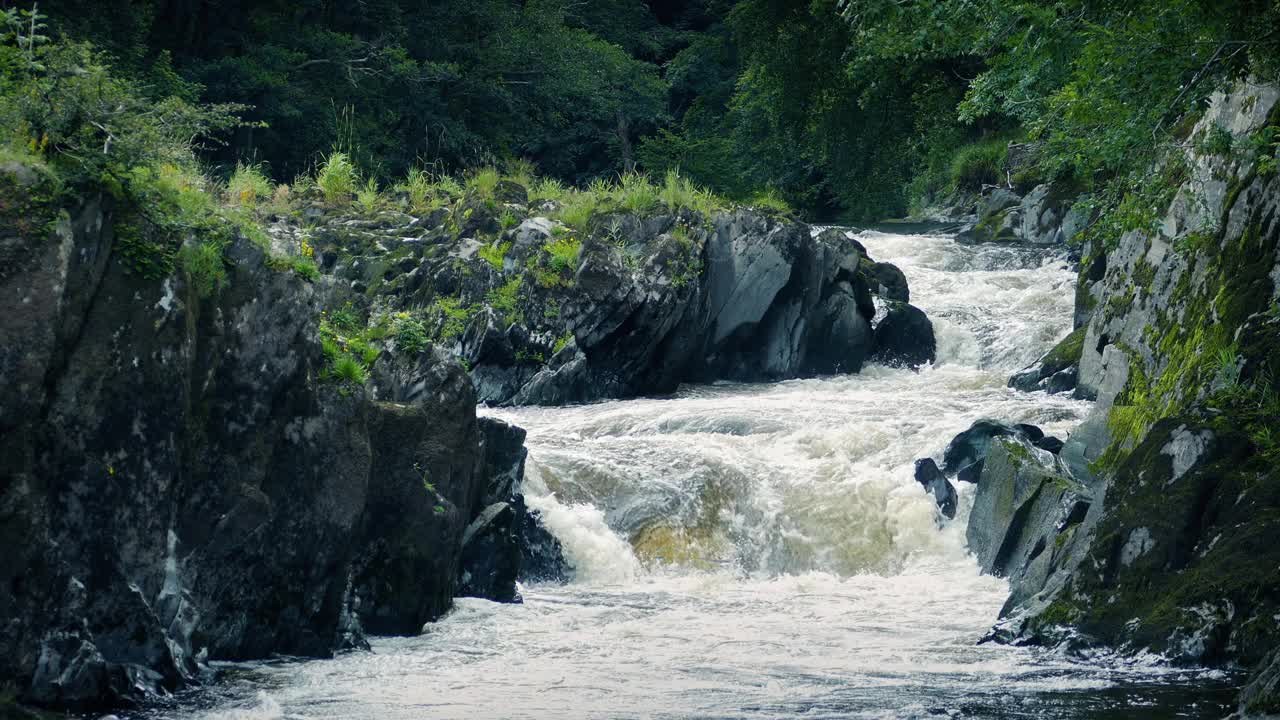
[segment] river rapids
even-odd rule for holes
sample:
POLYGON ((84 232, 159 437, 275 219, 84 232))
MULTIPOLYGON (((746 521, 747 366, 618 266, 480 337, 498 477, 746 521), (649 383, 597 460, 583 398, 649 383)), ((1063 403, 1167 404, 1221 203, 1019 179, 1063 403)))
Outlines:
POLYGON ((570 585, 524 586, 522 606, 459 598, 454 611, 419 637, 373 639, 373 653, 352 653, 333 659, 228 665, 225 681, 142 717, 199 717, 207 720, 483 718, 1220 718, 1231 695, 1219 673, 1173 668, 1145 658, 1070 658, 1051 650, 976 644, 996 619, 1009 589, 1001 579, 980 575, 965 546, 964 529, 974 487, 961 483, 958 517, 940 525, 934 504, 912 477, 914 459, 940 456, 949 439, 981 417, 1034 424, 1062 438, 1090 409, 1087 402, 1008 389, 1005 381, 1071 331, 1074 274, 1059 256, 1037 249, 958 245, 949 235, 858 234, 873 258, 898 265, 908 277, 913 301, 932 319, 938 339, 938 361, 920 372, 869 365, 860 374, 759 385, 723 384, 682 388, 675 396, 568 407, 481 410, 528 429, 527 499, 543 516, 578 572, 570 585))

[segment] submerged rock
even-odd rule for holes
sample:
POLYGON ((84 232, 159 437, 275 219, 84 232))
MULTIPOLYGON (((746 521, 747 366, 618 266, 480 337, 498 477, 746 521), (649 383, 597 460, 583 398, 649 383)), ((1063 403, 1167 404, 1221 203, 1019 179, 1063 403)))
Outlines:
POLYGON ((932 458, 924 458, 915 461, 914 477, 935 500, 942 515, 949 519, 954 519, 957 507, 957 492, 932 458))

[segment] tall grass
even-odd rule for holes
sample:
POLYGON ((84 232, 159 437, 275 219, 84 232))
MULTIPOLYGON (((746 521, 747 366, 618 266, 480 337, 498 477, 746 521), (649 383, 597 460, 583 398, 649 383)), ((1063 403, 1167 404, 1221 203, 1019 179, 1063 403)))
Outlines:
POLYGON ((323 195, 326 203, 334 205, 346 205, 350 203, 357 189, 358 174, 354 165, 346 153, 335 151, 329 155, 318 171, 316 178, 316 183, 323 195))
POLYGON ((271 180, 259 166, 237 163, 236 169, 228 181, 227 192, 229 200, 232 204, 250 208, 256 207, 260 202, 272 198, 274 189, 271 180))
POLYGON ((999 184, 1004 180, 1003 169, 1008 149, 1008 142, 1002 139, 977 142, 963 146, 957 150, 952 159, 950 170, 950 185, 953 190, 980 190, 984 184, 999 184))

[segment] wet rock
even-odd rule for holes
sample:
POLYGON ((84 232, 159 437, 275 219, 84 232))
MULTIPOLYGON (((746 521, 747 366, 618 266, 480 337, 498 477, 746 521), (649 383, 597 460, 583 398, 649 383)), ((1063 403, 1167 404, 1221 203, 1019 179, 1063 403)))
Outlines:
MULTIPOLYGON (((1000 437, 1020 437, 1030 442, 1027 429, 990 419, 980 419, 955 437, 945 449, 942 469, 947 476, 954 477, 961 481, 975 483, 979 481, 987 452, 993 438, 1000 437)), ((1039 429, 1035 428, 1035 433, 1043 437, 1039 429)))
POLYGON ((415 354, 382 353, 365 387, 328 380, 317 328, 324 295, 335 290, 323 277, 314 284, 272 264, 256 244, 240 237, 225 247, 226 285, 203 297, 179 273, 153 280, 132 271, 112 247, 112 219, 105 205, 89 201, 73 211, 56 236, 21 246, 14 262, 39 266, 38 272, 0 275, 0 296, 47 295, 48 304, 1 319, 0 366, 15 381, 42 376, 29 393, 0 394, 0 544, 0 676, 13 682, 25 703, 93 711, 178 689, 202 676, 204 660, 247 660, 279 653, 320 657, 364 645, 364 632, 413 633, 448 608, 457 587, 465 529, 481 514, 486 493, 510 491, 515 473, 487 475, 475 414, 476 397, 462 365, 438 349, 415 354), (45 262, 44 248, 63 246, 59 262, 45 262), (24 338, 18 353, 8 340, 24 338))
POLYGON ((1232 720, 1270 720, 1280 716, 1280 649, 1271 653, 1268 658, 1261 662, 1245 687, 1240 691, 1238 712, 1232 716, 1232 720))
POLYGON ((1050 395, 1075 390, 1085 333, 1085 329, 1081 327, 1071 333, 1034 364, 1011 377, 1008 383, 1009 387, 1028 392, 1043 390, 1050 395))
POLYGON ((527 583, 543 582, 564 583, 571 578, 573 570, 564 557, 563 549, 558 539, 547 530, 541 515, 537 510, 528 509, 518 529, 518 544, 521 554, 519 581, 527 583))
POLYGON ((889 302, 886 317, 875 326, 873 360, 888 365, 916 368, 933 362, 936 358, 937 345, 932 323, 920 309, 905 303, 889 302))
POLYGON ((905 274, 897 267, 889 263, 877 262, 870 265, 870 280, 873 292, 885 299, 906 303, 910 301, 910 293, 905 274))
POLYGON ((931 457, 915 461, 914 477, 935 500, 942 515, 949 519, 954 519, 957 505, 957 492, 931 457))
POLYGON ((981 474, 966 533, 969 548, 976 556, 983 572, 1010 578, 1014 603, 1039 591, 1061 558, 1063 533, 1072 533, 1093 497, 1086 487, 1070 479, 1050 454, 1038 452, 1021 437, 1003 436, 992 440, 981 474))
POLYGON ((499 502, 488 505, 467 528, 463 537, 462 570, 459 591, 460 595, 486 598, 500 602, 520 602, 520 596, 515 585, 520 569, 521 556, 517 534, 518 517, 510 502, 499 502))

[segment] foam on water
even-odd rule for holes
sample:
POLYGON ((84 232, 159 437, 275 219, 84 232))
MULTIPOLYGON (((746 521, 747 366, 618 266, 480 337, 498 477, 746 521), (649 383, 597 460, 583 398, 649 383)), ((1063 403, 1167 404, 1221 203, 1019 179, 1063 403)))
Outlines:
POLYGON ((1008 375, 1035 359, 1071 329, 1073 275, 1064 262, 1040 250, 959 246, 947 237, 862 233, 858 238, 876 259, 896 263, 909 278, 913 302, 931 316, 939 342, 938 363, 919 372, 870 365, 859 375, 755 385, 724 384, 685 388, 673 398, 487 412, 527 428, 530 457, 525 492, 578 571, 570 585, 525 587, 523 606, 460 598, 455 611, 417 638, 375 639, 373 653, 346 654, 334 660, 249 666, 212 696, 210 718, 777 718, 917 718, 943 716, 1018 718, 1220 717, 1223 681, 1212 674, 1105 658, 1083 665, 1046 650, 975 644, 994 622, 1009 590, 1002 580, 980 575, 964 544, 964 527, 974 488, 961 484, 959 517, 941 525, 932 501, 911 477, 915 458, 940 455, 948 440, 981 416, 1033 423, 1061 437, 1088 411, 1086 402, 1012 391, 1005 386, 1008 375))

